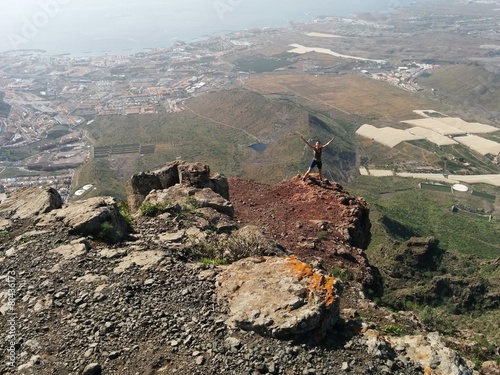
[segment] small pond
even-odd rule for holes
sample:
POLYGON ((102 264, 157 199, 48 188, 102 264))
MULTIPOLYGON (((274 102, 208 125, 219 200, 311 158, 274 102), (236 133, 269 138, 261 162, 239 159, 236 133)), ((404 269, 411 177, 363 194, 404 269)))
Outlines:
POLYGON ((257 143, 249 146, 251 148, 259 152, 261 152, 267 149, 267 145, 264 143, 257 143))

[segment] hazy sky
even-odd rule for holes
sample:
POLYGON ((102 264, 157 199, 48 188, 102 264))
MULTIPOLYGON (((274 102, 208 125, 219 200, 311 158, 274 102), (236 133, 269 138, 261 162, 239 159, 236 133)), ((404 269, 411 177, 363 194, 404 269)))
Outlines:
POLYGON ((100 40, 115 40, 122 39, 131 45, 150 47, 170 40, 179 39, 187 41, 194 38, 220 31, 269 26, 286 26, 288 20, 303 20, 320 15, 333 15, 344 16, 354 12, 366 11, 371 12, 386 11, 406 0, 228 0, 134 0, 125 2, 116 0, 0 0, 0 51, 19 48, 42 48, 52 50, 56 46, 63 48, 90 48, 100 40))

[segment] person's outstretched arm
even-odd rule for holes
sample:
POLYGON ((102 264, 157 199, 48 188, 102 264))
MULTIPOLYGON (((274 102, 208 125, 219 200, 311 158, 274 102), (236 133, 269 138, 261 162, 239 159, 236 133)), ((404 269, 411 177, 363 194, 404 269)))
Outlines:
POLYGON ((322 148, 324 148, 331 144, 333 141, 335 136, 332 136, 332 137, 327 143, 322 146, 322 148))
POLYGON ((314 149, 314 146, 307 141, 302 134, 301 136, 300 136, 303 141, 311 148, 314 149))

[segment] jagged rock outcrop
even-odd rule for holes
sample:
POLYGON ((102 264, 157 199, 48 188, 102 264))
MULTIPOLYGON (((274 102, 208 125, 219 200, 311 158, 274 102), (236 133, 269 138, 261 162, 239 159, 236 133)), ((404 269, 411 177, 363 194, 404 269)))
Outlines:
POLYGON ((336 228, 350 245, 361 249, 367 249, 371 239, 371 223, 369 217, 369 211, 366 202, 363 198, 349 196, 347 192, 343 190, 342 186, 335 184, 334 191, 337 192, 337 199, 344 207, 343 217, 349 218, 336 227, 336 228))
POLYGON ((234 263, 229 266, 219 275, 217 283, 219 300, 228 306, 228 318, 226 322, 229 326, 257 332, 265 336, 280 338, 288 338, 307 333, 312 333, 321 340, 326 333, 339 320, 339 310, 342 287, 340 280, 323 275, 306 264, 292 257, 262 257, 260 258, 247 258, 234 263))
POLYGON ((209 166, 201 163, 189 163, 182 161, 174 161, 155 171, 145 173, 143 172, 135 175, 126 183, 127 200, 129 208, 132 212, 136 212, 144 201, 147 195, 154 190, 162 190, 167 189, 177 184, 180 184, 200 189, 208 188, 229 201, 229 188, 227 179, 219 174, 211 175, 209 166))
POLYGON ((63 201, 57 190, 50 188, 42 190, 37 188, 28 188, 22 189, 9 196, 0 206, 0 217, 11 219, 25 219, 30 218, 34 219, 40 215, 62 207, 63 201))
POLYGON ((235 219, 260 226, 266 234, 282 244, 287 249, 305 261, 320 263, 328 273, 333 269, 340 273, 347 273, 363 286, 365 291, 375 296, 381 296, 383 289, 382 278, 377 268, 370 265, 364 252, 371 238, 369 214, 369 210, 364 199, 352 196, 335 182, 321 183, 314 176, 306 184, 297 176, 289 180, 282 181, 274 185, 261 184, 256 182, 230 178, 232 202, 235 207, 235 219))

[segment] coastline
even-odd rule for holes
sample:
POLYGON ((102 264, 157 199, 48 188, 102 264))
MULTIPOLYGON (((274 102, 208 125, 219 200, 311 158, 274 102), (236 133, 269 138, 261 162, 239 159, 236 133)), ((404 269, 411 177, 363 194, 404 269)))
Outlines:
MULTIPOLYGON (((154 20, 146 20, 140 13, 127 16, 127 24, 122 23, 112 29, 105 23, 99 26, 99 18, 103 15, 96 15, 96 25, 86 36, 74 35, 62 26, 49 29, 41 28, 31 37, 23 35, 20 21, 19 29, 3 30, 5 37, 0 42, 0 53, 5 53, 13 48, 8 41, 10 33, 27 41, 20 44, 19 50, 45 50, 46 55, 68 55, 72 57, 101 56, 105 54, 114 55, 123 55, 142 52, 148 49, 163 48, 168 48, 180 41, 189 44, 219 35, 223 35, 234 32, 252 29, 264 29, 268 27, 283 29, 289 28, 293 23, 311 23, 324 17, 345 17, 359 12, 359 6, 355 5, 349 6, 349 9, 333 6, 321 9, 304 11, 300 5, 290 6, 286 12, 275 12, 272 17, 263 17, 252 5, 242 4, 226 12, 223 19, 212 20, 209 14, 202 14, 198 11, 189 12, 190 20, 196 27, 186 27, 186 23, 180 18, 173 18, 171 23, 167 23, 169 30, 154 20)), ((62 12, 54 18, 54 24, 60 21, 77 28, 80 22, 72 22, 72 8, 67 8, 66 13, 62 12)), ((377 2, 369 5, 365 12, 377 13, 390 11, 389 5, 384 1, 377 2)), ((281 9, 273 5, 269 5, 270 11, 281 9)), ((165 13, 166 21, 175 13, 165 13)), ((79 21, 83 15, 78 14, 79 21)))

